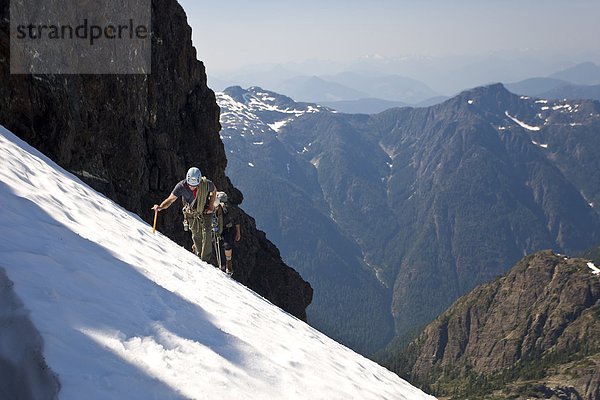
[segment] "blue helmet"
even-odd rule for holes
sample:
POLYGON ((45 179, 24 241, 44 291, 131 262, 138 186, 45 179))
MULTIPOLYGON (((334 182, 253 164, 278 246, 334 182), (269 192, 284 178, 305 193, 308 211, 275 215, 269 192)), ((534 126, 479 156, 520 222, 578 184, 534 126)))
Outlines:
POLYGON ((194 186, 199 186, 202 175, 201 170, 195 167, 193 167, 188 170, 186 177, 186 181, 189 185, 194 186))

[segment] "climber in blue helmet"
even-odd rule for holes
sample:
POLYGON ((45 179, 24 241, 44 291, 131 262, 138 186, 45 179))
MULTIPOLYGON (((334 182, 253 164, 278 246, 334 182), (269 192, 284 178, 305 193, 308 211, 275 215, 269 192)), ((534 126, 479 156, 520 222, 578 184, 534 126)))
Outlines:
POLYGON ((187 171, 186 178, 179 182, 174 188, 170 195, 159 205, 154 205, 153 210, 160 211, 167 208, 181 196, 183 206, 184 230, 190 230, 192 234, 192 238, 196 254, 205 262, 210 262, 212 254, 212 240, 211 233, 212 217, 217 191, 214 183, 205 177, 197 167, 192 167, 187 171))

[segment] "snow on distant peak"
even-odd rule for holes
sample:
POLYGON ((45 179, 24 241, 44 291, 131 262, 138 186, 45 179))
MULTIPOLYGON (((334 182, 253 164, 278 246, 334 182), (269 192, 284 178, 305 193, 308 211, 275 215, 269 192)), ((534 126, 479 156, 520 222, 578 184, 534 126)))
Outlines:
POLYGON ((221 116, 220 121, 224 129, 239 131, 245 128, 253 135, 278 133, 281 128, 291 121, 306 114, 322 112, 327 109, 316 104, 298 103, 285 96, 256 87, 251 87, 245 90, 238 87, 228 89, 224 92, 216 93, 217 102, 221 109, 221 116))
POLYGON ((592 270, 592 274, 596 275, 600 274, 600 269, 593 264, 595 263, 589 262, 588 261, 587 266, 592 270))
POLYGON ((279 121, 268 125, 273 131, 278 132, 280 132, 278 131, 290 121, 288 120, 282 120, 284 121, 279 121))
POLYGON ((538 131, 542 128, 539 127, 533 126, 531 126, 519 120, 515 117, 511 116, 508 111, 505 111, 505 115, 520 126, 525 129, 532 131, 538 131))
MULTIPOLYGON (((581 120, 583 117, 579 115, 579 114, 582 109, 581 104, 574 104, 566 100, 538 100, 534 103, 541 106, 539 115, 538 113, 539 118, 545 120, 545 125, 550 125, 554 124, 576 126, 581 125, 581 120)), ((592 113, 589 117, 597 117, 599 116, 592 113)))
POLYGON ((253 111, 251 107, 244 103, 237 101, 230 96, 223 93, 216 93, 217 101, 221 109, 220 121, 224 128, 231 127, 235 127, 239 130, 244 130, 249 131, 252 135, 260 133, 268 133, 270 129, 253 111))
MULTIPOLYGON (((12 326, 4 326, 0 359, 21 360, 14 368, 33 377, 43 365, 27 362, 27 354, 40 354, 60 382, 60 400, 149 399, 433 399, 384 368, 344 347, 268 302, 159 233, 153 235, 150 225, 89 187, 0 126, 0 230, 0 268, 10 281, 3 291, 12 291, 21 304, 7 305, 2 311, 6 318, 28 318, 43 340, 37 347, 16 353, 23 338, 12 332, 15 343, 10 341, 12 326)), ((36 394, 45 389, 38 379, 27 388, 36 394)), ((14 393, 2 393, 9 398, 18 398, 14 393)))

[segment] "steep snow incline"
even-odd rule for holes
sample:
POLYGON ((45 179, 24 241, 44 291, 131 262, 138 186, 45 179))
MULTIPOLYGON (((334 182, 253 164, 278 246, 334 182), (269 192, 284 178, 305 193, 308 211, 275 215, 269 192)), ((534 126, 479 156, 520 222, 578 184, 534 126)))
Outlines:
MULTIPOLYGON (((3 280, 3 292, 13 292, 19 301, 3 302, 2 322, 15 317, 28 318, 41 337, 37 349, 23 350, 41 354, 61 385, 59 399, 141 399, 432 399, 390 372, 331 340, 206 264, 159 233, 153 235, 148 224, 94 191, 0 126, 0 230, 0 266, 12 283, 3 280)), ((0 362, 16 371, 31 370, 31 363, 22 366, 6 334, 12 328, 4 323, 0 351, 0 362)), ((23 383, 33 391, 43 391, 44 381, 24 378, 23 383)), ((34 366, 43 370, 42 361, 34 366)))

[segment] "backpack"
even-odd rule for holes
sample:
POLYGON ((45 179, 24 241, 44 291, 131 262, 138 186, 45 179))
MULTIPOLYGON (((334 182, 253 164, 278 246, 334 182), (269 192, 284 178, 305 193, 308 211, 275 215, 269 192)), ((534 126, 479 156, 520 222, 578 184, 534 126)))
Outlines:
POLYGON ((217 216, 219 224, 220 232, 223 232, 223 230, 233 228, 233 222, 232 216, 229 211, 229 207, 227 201, 227 194, 219 190, 216 197, 215 204, 217 212, 217 216))

